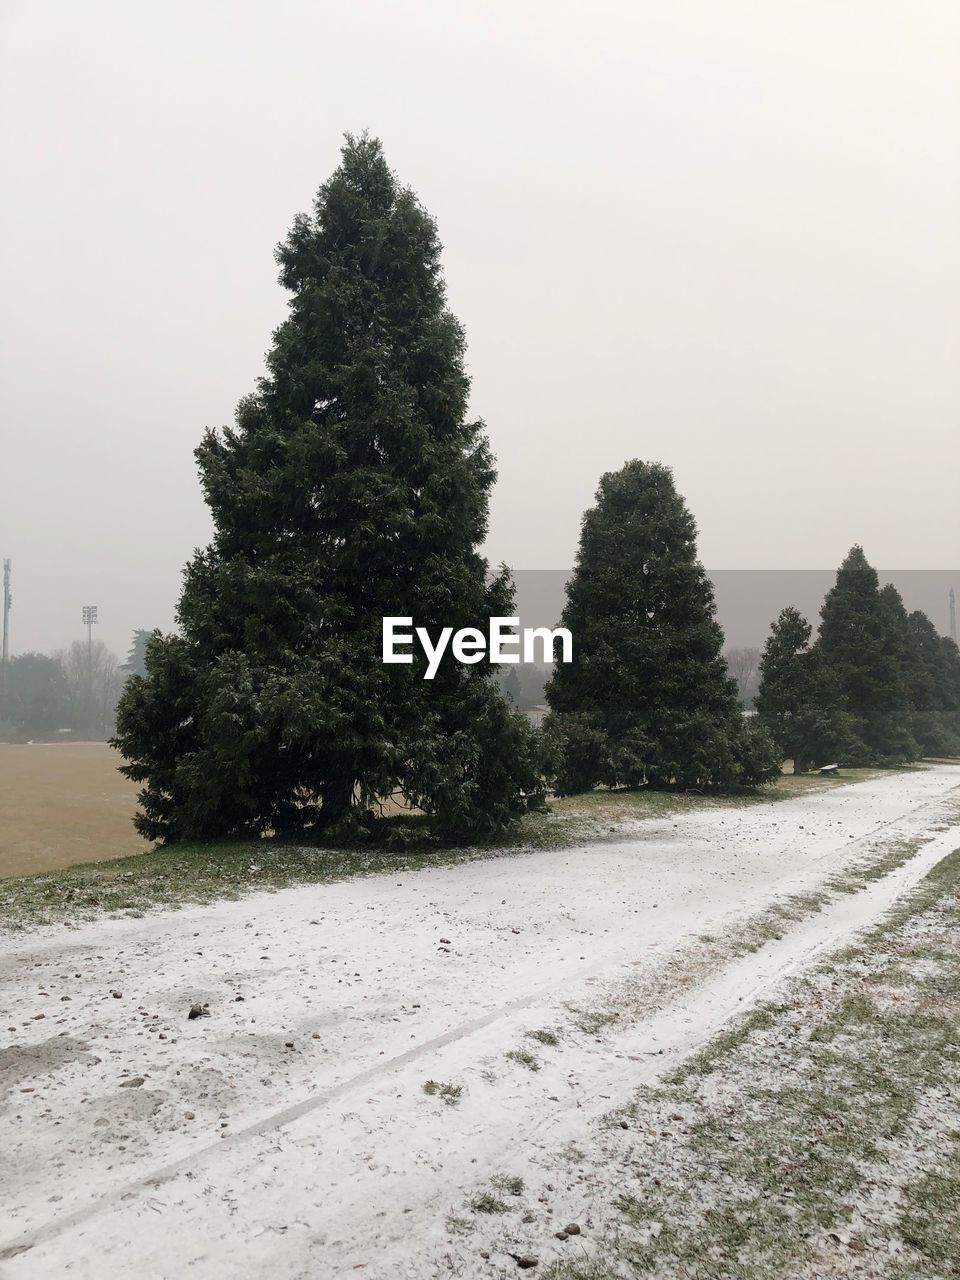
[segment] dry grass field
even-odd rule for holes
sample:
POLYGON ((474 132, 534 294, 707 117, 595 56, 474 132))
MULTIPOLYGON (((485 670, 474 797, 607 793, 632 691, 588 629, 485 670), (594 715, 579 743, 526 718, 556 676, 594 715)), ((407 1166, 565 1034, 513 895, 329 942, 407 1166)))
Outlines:
POLYGON ((137 787, 118 772, 119 755, 106 743, 71 743, 16 745, 0 744, 0 878, 58 869, 78 863, 140 853, 149 847, 132 826, 137 787))

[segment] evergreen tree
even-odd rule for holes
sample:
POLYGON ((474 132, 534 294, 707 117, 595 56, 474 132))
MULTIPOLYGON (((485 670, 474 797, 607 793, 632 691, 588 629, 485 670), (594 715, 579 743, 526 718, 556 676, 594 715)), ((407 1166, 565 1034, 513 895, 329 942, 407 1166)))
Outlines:
POLYGON ((756 702, 758 716, 776 742, 783 757, 793 759, 794 774, 801 774, 809 763, 818 764, 844 757, 852 735, 850 718, 843 709, 839 686, 826 667, 818 650, 808 647, 813 629, 795 608, 785 608, 774 622, 760 661, 760 684, 756 702))
POLYGON ((142 629, 138 629, 134 631, 130 650, 126 661, 121 668, 132 675, 147 676, 146 657, 147 645, 151 637, 152 632, 142 629))
POLYGON ((960 756, 960 651, 952 640, 940 636, 931 620, 921 610, 909 614, 907 624, 912 636, 915 662, 912 668, 909 689, 912 711, 912 731, 924 756, 960 756))
POLYGON ((920 654, 916 636, 910 625, 908 615, 899 592, 890 582, 880 589, 879 595, 883 625, 882 632, 885 652, 895 663, 904 699, 909 707, 912 703, 912 687, 920 672, 920 654))
POLYGON ((878 577, 859 546, 854 546, 840 566, 834 587, 828 592, 822 609, 817 651, 837 680, 860 747, 848 762, 897 762, 916 758, 918 747, 910 732, 910 711, 904 673, 903 639, 895 601, 889 593, 881 598, 878 577))
MULTIPOLYGON (((936 670, 937 706, 945 732, 942 754, 954 757, 960 756, 960 648, 952 638, 941 636, 939 640, 939 659, 936 670)), ((932 750, 927 754, 935 754, 932 750)))
POLYGON ((766 732, 745 722, 722 655, 723 634, 715 618, 713 590, 696 555, 696 527, 665 466, 634 461, 601 479, 595 507, 584 514, 577 565, 568 585, 562 623, 573 635, 573 663, 557 665, 546 690, 551 713, 547 730, 559 751, 558 789, 583 790, 596 784, 700 787, 751 784, 771 778, 780 770, 774 747, 766 732))
POLYGON ((502 829, 522 808, 524 789, 533 786, 531 732, 497 692, 488 662, 469 666, 448 658, 433 681, 423 680, 425 662, 415 646, 413 665, 383 665, 380 622, 385 615, 411 616, 435 636, 440 627, 485 626, 490 615, 510 614, 512 586, 504 570, 491 578, 478 548, 486 530, 488 494, 496 472, 480 423, 468 421, 463 330, 446 306, 436 228, 411 191, 399 187, 376 139, 347 137, 340 167, 319 191, 312 214, 299 216, 277 254, 283 285, 291 291, 290 315, 275 333, 266 376, 238 408, 235 428, 207 433, 196 454, 215 529, 213 541, 188 564, 178 615, 182 634, 150 641, 145 679, 131 678, 120 710, 117 738, 128 776, 144 783, 139 830, 167 840, 251 832, 353 831, 373 799, 400 790, 446 836, 485 836, 502 829))

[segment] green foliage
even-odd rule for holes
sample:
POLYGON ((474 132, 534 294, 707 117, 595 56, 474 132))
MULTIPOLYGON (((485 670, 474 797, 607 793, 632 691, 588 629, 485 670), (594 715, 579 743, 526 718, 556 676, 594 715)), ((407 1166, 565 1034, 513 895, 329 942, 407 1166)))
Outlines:
POLYGON ((911 729, 925 756, 960 756, 960 651, 953 640, 939 635, 930 619, 919 610, 908 615, 907 623, 913 642, 910 651, 913 660, 908 675, 909 691, 912 710, 911 729))
POLYGON ((14 656, 9 662, 4 690, 4 715, 13 737, 24 739, 51 733, 69 724, 71 713, 70 688, 61 659, 34 652, 14 656))
POLYGON ((545 747, 545 771, 554 781, 555 790, 561 795, 570 795, 588 791, 598 783, 613 776, 612 751, 606 731, 595 726, 588 714, 568 713, 551 713, 544 722, 543 731, 545 747))
POLYGON ((136 629, 133 634, 130 650, 126 661, 121 668, 131 674, 145 677, 147 675, 146 658, 147 646, 152 634, 149 630, 142 629, 136 629))
POLYGON ((721 652, 723 636, 716 619, 712 587, 696 555, 696 527, 665 466, 634 461, 601 479, 596 506, 584 515, 576 569, 568 585, 568 599, 561 621, 574 635, 574 662, 557 666, 546 690, 551 713, 546 731, 555 751, 557 788, 563 792, 585 790, 595 785, 675 785, 686 788, 726 787, 770 780, 780 769, 775 749, 764 729, 745 722, 721 652))
POLYGON ((881 593, 876 571, 868 562, 861 547, 853 547, 838 570, 836 582, 824 601, 816 649, 836 679, 861 749, 849 751, 850 763, 897 763, 917 758, 919 749, 910 731, 910 707, 906 681, 902 603, 892 590, 881 593))
POLYGON ((960 756, 960 655, 954 642, 939 636, 931 621, 920 610, 908 615, 898 592, 890 583, 880 588, 877 574, 856 545, 839 568, 835 585, 825 600, 818 640, 810 647, 810 625, 793 609, 784 610, 773 627, 761 663, 761 685, 756 708, 785 755, 793 756, 798 773, 804 764, 834 758, 847 765, 894 764, 913 760, 919 755, 960 756))
POLYGON ((535 735, 498 693, 488 664, 444 663, 434 681, 425 681, 422 654, 410 666, 381 664, 381 617, 410 614, 434 636, 441 626, 479 626, 512 610, 512 586, 505 569, 492 576, 477 549, 485 534, 493 461, 480 422, 468 422, 463 330, 446 306, 436 228, 411 191, 399 187, 377 140, 348 138, 339 169, 319 191, 312 214, 299 216, 277 255, 291 307, 267 357, 268 374, 238 407, 235 427, 207 433, 197 451, 203 489, 214 520, 214 541, 188 564, 178 614, 182 635, 153 638, 146 647, 147 677, 132 677, 120 708, 116 743, 127 759, 126 774, 144 784, 138 828, 148 837, 175 840, 273 831, 289 835, 322 829, 328 838, 361 837, 371 799, 398 791, 426 812, 435 831, 445 836, 486 837, 509 826, 535 788, 535 735))
POLYGON ((809 648, 812 626, 792 607, 783 610, 773 625, 760 661, 760 684, 756 702, 758 716, 776 742, 782 755, 793 759, 795 773, 802 773, 808 763, 819 764, 846 758, 852 746, 852 720, 845 710, 838 682, 826 665, 819 650, 809 648))

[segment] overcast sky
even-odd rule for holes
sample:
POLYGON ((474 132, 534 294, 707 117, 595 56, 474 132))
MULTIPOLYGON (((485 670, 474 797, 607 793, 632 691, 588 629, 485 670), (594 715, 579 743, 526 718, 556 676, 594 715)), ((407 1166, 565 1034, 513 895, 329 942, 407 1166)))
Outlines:
POLYGON ((60 646, 80 634, 81 604, 100 604, 102 637, 122 653, 133 627, 172 626, 181 565, 210 532, 191 453, 206 426, 231 422, 236 401, 252 389, 284 304, 272 250, 337 162, 343 131, 369 129, 439 223, 451 304, 467 329, 474 412, 485 419, 499 464, 487 553, 521 568, 568 568, 600 474, 634 457, 668 462, 699 523, 701 556, 710 568, 833 567, 855 540, 885 568, 953 568, 960 559, 960 7, 952 0, 632 0, 605 4, 551 0, 387 0, 111 3, 10 0, 2 4, 0 551, 14 560, 13 651, 60 646))

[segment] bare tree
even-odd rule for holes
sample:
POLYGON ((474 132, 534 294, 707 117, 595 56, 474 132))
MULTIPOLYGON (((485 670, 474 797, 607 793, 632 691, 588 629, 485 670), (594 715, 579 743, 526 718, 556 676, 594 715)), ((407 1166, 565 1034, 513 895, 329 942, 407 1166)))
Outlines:
POLYGON ((79 640, 57 655, 62 664, 66 675, 69 691, 71 727, 78 736, 99 740, 109 737, 114 731, 116 706, 125 680, 125 673, 120 669, 117 658, 100 639, 91 644, 79 640))
POLYGON ((751 707, 758 688, 759 678, 758 672, 760 653, 760 648, 749 647, 745 648, 733 648, 726 651, 724 655, 730 674, 737 685, 739 702, 745 707, 751 707))

